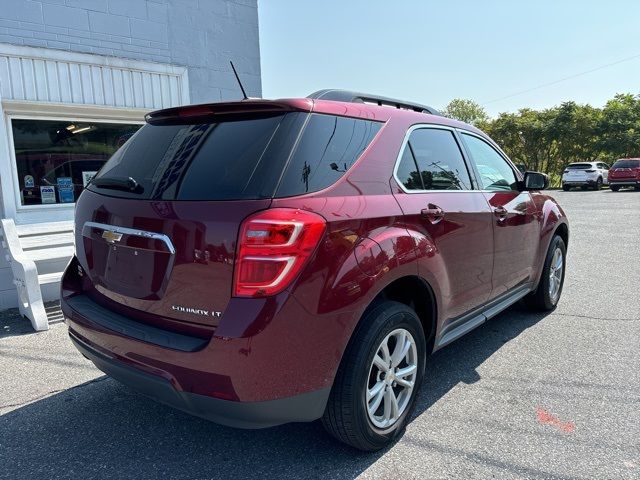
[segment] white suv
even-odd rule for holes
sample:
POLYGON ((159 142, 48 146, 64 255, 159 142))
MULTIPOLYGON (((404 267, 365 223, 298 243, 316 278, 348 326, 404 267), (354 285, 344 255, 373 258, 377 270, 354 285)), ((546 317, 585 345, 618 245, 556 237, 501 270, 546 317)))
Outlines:
POLYGON ((604 183, 608 185, 608 177, 609 165, 603 162, 580 162, 569 164, 565 169, 562 178, 562 187, 565 192, 574 187, 580 186, 584 189, 590 187, 598 191, 604 183))

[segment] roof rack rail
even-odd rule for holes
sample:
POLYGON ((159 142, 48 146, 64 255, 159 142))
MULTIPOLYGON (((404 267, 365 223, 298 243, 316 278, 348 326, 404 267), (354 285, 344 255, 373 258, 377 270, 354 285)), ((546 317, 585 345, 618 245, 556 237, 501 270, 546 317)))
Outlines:
POLYGON ((337 89, 324 89, 315 92, 307 96, 307 98, 314 99, 330 100, 353 103, 367 103, 376 104, 382 106, 391 106, 400 109, 405 109, 436 115, 443 116, 439 111, 431 107, 411 102, 375 95, 355 92, 337 89))

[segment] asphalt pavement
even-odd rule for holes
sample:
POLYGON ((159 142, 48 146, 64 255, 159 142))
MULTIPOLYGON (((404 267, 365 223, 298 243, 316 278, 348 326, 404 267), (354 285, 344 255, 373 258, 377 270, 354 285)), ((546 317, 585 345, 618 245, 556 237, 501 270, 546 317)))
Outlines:
POLYGON ((319 423, 289 425, 258 431, 245 431, 219 426, 154 403, 101 374, 70 345, 63 322, 54 323, 48 332, 34 334, 26 321, 6 313, 0 320, 0 479, 94 478, 382 478, 386 479, 493 478, 640 478, 640 192, 595 191, 552 192, 570 217, 570 236, 566 280, 560 304, 552 314, 531 314, 517 305, 431 357, 413 420, 400 440, 385 451, 365 455, 337 443, 326 435, 319 423))

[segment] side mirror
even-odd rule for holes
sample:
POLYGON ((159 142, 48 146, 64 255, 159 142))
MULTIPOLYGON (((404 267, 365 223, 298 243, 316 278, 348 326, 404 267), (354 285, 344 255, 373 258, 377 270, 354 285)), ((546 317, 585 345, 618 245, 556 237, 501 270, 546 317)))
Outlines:
POLYGON ((524 190, 540 190, 548 188, 549 180, 547 175, 539 172, 528 171, 524 173, 524 190))

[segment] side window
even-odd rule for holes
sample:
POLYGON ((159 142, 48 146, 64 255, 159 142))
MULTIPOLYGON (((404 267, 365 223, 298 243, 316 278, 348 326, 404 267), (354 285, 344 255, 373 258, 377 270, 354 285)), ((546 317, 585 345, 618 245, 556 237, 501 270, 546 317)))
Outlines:
POLYGON ((452 132, 448 130, 433 128, 422 128, 413 131, 405 148, 397 172, 398 178, 408 190, 467 190, 472 188, 469 174, 459 147, 452 132))
POLYGON ((407 146, 404 150, 403 155, 397 170, 397 177, 407 190, 424 190, 424 186, 414 158, 410 148, 407 146))
POLYGON ((486 142, 477 137, 463 133, 462 136, 480 176, 479 181, 483 190, 501 191, 517 190, 517 178, 515 173, 511 167, 503 157, 491 146, 486 142))
POLYGON ((382 122, 321 114, 312 114, 291 160, 285 171, 276 195, 280 197, 299 195, 320 190, 333 184, 347 172, 369 145, 382 126, 382 122))

